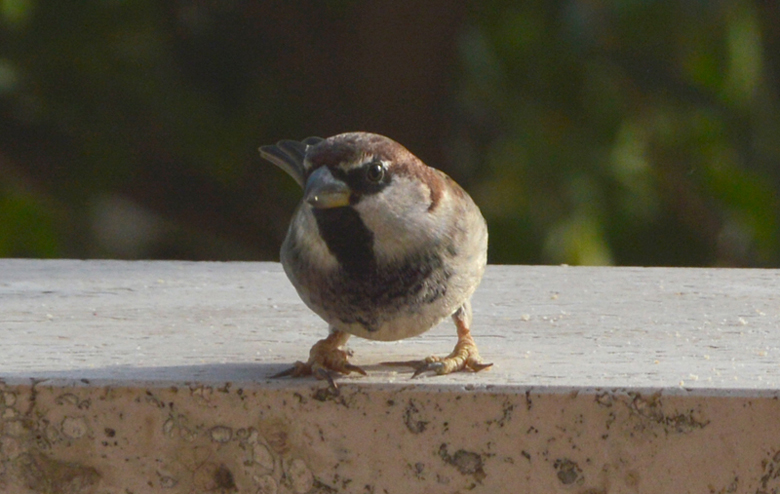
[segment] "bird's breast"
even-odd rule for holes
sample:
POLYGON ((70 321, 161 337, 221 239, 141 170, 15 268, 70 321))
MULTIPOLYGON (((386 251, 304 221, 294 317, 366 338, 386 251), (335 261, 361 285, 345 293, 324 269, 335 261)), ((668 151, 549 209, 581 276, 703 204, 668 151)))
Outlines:
POLYGON ((292 228, 282 250, 282 260, 287 274, 303 300, 310 308, 329 323, 345 331, 370 339, 395 340, 424 332, 455 309, 447 307, 436 308, 448 297, 448 281, 452 274, 441 255, 431 252, 418 252, 389 263, 378 262, 371 252, 362 249, 368 249, 368 236, 365 232, 337 238, 328 233, 322 237, 338 263, 327 268, 320 263, 322 255, 308 242, 295 235, 292 228))

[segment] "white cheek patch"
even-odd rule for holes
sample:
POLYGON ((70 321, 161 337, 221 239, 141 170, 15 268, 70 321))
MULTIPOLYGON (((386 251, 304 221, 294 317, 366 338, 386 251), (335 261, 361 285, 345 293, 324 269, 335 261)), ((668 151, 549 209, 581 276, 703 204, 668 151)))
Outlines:
POLYGON ((401 259, 417 248, 430 245, 443 235, 444 225, 437 215, 431 214, 428 210, 430 203, 430 192, 428 188, 403 176, 395 176, 392 183, 378 194, 364 196, 355 207, 365 225, 374 235, 374 247, 375 255, 379 261, 389 261, 401 259))

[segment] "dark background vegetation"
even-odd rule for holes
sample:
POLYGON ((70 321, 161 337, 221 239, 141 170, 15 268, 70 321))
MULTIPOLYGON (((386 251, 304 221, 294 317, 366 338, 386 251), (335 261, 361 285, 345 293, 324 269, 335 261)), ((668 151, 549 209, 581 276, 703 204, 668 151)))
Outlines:
POLYGON ((537 0, 533 1, 298 1, 84 0, 80 1, 0 0, 0 257, 275 259, 300 191, 291 179, 259 158, 257 146, 283 139, 365 130, 386 134, 402 143, 426 162, 449 173, 475 196, 491 226, 490 262, 714 266, 780 266, 780 103, 780 6, 768 1, 537 0))

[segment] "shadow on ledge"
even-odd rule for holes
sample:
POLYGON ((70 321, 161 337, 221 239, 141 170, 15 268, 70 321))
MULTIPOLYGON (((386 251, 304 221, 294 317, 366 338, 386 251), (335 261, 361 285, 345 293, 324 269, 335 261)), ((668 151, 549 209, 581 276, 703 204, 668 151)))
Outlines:
MULTIPOLYGON (((127 382, 150 383, 184 383, 191 382, 215 384, 228 382, 235 383, 284 383, 291 378, 280 378, 274 379, 270 377, 290 368, 293 363, 209 363, 200 365, 158 366, 154 367, 135 367, 125 365, 56 371, 41 371, 0 373, 0 383, 13 384, 28 384, 32 381, 39 383, 51 381, 81 382, 88 385, 93 381, 111 381, 115 383, 127 382)), ((389 368, 381 365, 363 365, 367 371, 381 374, 389 368)), ((337 380, 366 380, 363 376, 355 375, 353 376, 339 376, 337 380)), ((293 380, 309 384, 321 381, 311 377, 293 380)), ((412 370, 397 373, 404 379, 410 379, 412 370)))

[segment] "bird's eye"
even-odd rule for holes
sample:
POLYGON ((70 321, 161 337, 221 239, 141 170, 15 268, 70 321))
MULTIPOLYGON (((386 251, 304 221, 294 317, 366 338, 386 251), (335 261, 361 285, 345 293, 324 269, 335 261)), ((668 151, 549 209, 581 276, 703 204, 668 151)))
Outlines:
POLYGON ((383 164, 380 162, 374 162, 369 164, 366 170, 366 178, 371 182, 378 183, 383 179, 385 171, 383 164))

